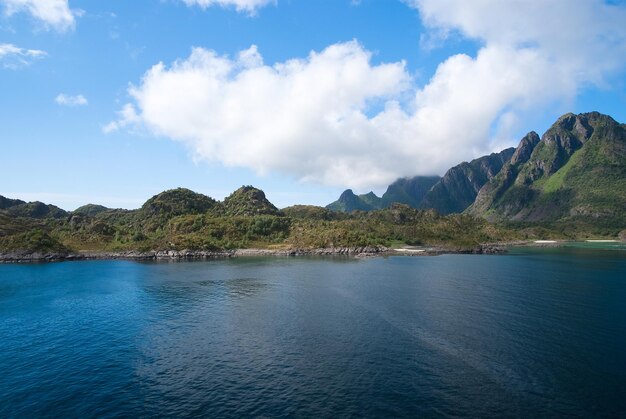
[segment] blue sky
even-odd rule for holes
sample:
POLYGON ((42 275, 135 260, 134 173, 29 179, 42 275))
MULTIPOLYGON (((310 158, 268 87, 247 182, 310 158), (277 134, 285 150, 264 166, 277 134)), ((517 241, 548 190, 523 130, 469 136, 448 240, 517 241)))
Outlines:
POLYGON ((113 207, 134 208, 161 190, 181 186, 221 199, 242 184, 259 186, 280 207, 298 203, 326 205, 348 186, 359 192, 384 192, 384 186, 400 175, 441 174, 452 165, 514 144, 530 129, 542 133, 562 113, 598 110, 626 123, 626 31, 622 28, 626 15, 625 3, 580 0, 574 9, 566 1, 536 2, 349 0, 220 0, 111 0, 104 2, 72 0, 0 0, 0 108, 1 112, 0 195, 53 203, 69 210, 91 201, 113 207))

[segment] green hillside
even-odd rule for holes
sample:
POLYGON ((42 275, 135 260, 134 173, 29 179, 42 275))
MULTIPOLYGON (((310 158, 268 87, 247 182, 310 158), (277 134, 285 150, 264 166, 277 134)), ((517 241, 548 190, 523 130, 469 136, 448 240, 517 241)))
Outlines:
POLYGON ((185 189, 167 191, 149 199, 139 210, 106 209, 90 206, 84 207, 61 218, 55 218, 52 213, 47 217, 11 216, 7 210, 0 210, 0 252, 56 252, 154 250, 215 250, 239 248, 279 248, 346 247, 404 244, 428 244, 457 249, 473 249, 481 243, 517 238, 516 233, 508 229, 493 226, 484 220, 468 215, 441 216, 434 211, 417 210, 401 204, 393 204, 390 208, 372 211, 358 211, 348 214, 320 207, 297 205, 280 211, 266 199, 263 191, 246 185, 221 202, 185 189))
POLYGON ((482 189, 470 212, 494 220, 505 220, 532 222, 546 222, 565 221, 601 225, 614 225, 615 229, 623 228, 626 224, 626 129, 608 116, 594 112, 580 115, 568 114, 563 116, 544 134, 540 141, 531 143, 522 141, 515 154, 526 154, 527 158, 513 159, 503 167, 502 171, 482 189))

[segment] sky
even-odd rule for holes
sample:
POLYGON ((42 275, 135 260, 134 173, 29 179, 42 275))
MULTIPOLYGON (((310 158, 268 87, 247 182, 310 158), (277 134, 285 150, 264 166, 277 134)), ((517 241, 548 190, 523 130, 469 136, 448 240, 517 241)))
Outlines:
POLYGON ((595 0, 257 0, 0 0, 0 195, 55 204, 70 211, 86 203, 135 209, 151 196, 170 188, 185 187, 220 200, 242 185, 258 186, 278 208, 298 204, 325 205, 335 200, 344 189, 381 194, 397 177, 442 174, 454 165, 516 144, 531 129, 541 134, 563 113, 598 111, 626 123, 626 1, 595 0))

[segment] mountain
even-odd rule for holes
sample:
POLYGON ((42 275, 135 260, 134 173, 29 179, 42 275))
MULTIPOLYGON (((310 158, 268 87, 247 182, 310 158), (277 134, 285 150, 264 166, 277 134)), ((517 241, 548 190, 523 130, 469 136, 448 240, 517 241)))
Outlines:
POLYGON ((92 217, 98 214, 106 211, 110 211, 110 209, 104 206, 95 204, 86 204, 72 211, 72 215, 79 215, 88 216, 92 217))
POLYGON ((382 197, 382 208, 390 207, 394 203, 402 203, 414 208, 418 208, 429 190, 438 182, 442 179, 438 176, 418 176, 410 178, 401 178, 390 184, 382 197))
POLYGON ((476 198, 474 203, 469 209, 470 212, 481 215, 487 215, 489 208, 495 201, 499 200, 502 196, 512 185, 519 173, 519 168, 525 164, 530 159, 533 152, 540 141, 539 137, 534 131, 527 134, 520 142, 509 162, 506 163, 498 174, 481 188, 476 198))
POLYGON ((38 201, 25 203, 27 202, 20 201, 20 204, 10 206, 5 210, 10 217, 21 217, 41 219, 48 218, 54 218, 56 219, 68 217, 69 213, 56 206, 42 203, 38 201))
POLYGON ((267 199, 263 191, 251 186, 242 186, 224 200, 223 205, 225 211, 225 215, 232 216, 275 215, 279 215, 280 211, 267 199))
POLYGON ((183 188, 178 188, 165 191, 154 196, 147 200, 141 208, 140 211, 147 215, 152 216, 157 215, 170 217, 185 214, 199 214, 207 211, 216 205, 216 201, 208 196, 183 188))
POLYGON ((369 211, 387 208, 396 203, 400 203, 408 205, 413 208, 417 208, 428 190, 441 178, 437 176, 418 176, 410 178, 401 178, 389 185, 385 193, 380 198, 372 192, 365 194, 357 195, 350 189, 345 190, 340 196, 338 200, 326 206, 327 209, 339 212, 351 212, 356 210, 365 211, 369 211))
POLYGON ((359 199, 364 203, 374 209, 384 208, 383 200, 371 191, 369 193, 365 194, 359 195, 359 199))
POLYGON ((582 219, 599 222, 611 220, 622 226, 626 220, 626 125, 618 123, 609 116, 593 112, 576 115, 569 113, 558 119, 545 133, 539 141, 532 133, 523 138, 510 161, 503 166, 502 170, 481 189, 474 203, 468 212, 494 220, 503 219, 518 221, 553 221, 561 219, 582 219))
POLYGON ((448 170, 445 174, 425 195, 417 207, 435 209, 442 214, 458 213, 462 212, 473 203, 480 189, 491 179, 499 173, 504 164, 510 160, 514 153, 515 148, 508 148, 499 153, 495 153, 475 159, 470 162, 464 162, 448 170))
POLYGON ((487 181, 495 176, 512 156, 515 150, 513 147, 500 152, 478 158, 469 162, 464 162, 448 170, 443 177, 435 176, 418 176, 411 178, 400 178, 390 185, 380 199, 373 192, 363 195, 356 195, 349 189, 344 191, 338 200, 328 205, 327 208, 335 211, 348 212, 356 210, 369 211, 377 209, 388 208, 395 203, 405 204, 411 207, 421 209, 435 209, 442 214, 458 213, 462 212, 473 203, 479 191, 487 181))
POLYGON ((0 196, 0 210, 5 209, 18 205, 24 204, 27 202, 16 199, 13 199, 7 198, 3 196, 0 196))
POLYGON ((350 212, 358 210, 363 211, 368 211, 380 208, 380 204, 381 198, 377 197, 373 192, 361 195, 357 195, 350 189, 346 189, 340 196, 338 200, 326 206, 327 209, 339 212, 350 212))
POLYGON ((356 210, 369 211, 388 207, 394 203, 402 203, 418 209, 435 209, 442 214, 466 212, 492 220, 547 222, 573 218, 594 224, 603 223, 609 227, 611 219, 620 225, 626 224, 626 140, 626 125, 618 123, 609 116, 593 112, 576 115, 569 113, 561 117, 540 137, 533 130, 522 138, 517 148, 510 148, 460 164, 448 170, 442 178, 424 177, 400 179, 389 186, 382 199, 373 194, 357 195, 347 189, 337 201, 327 206, 330 210, 348 212, 356 210))

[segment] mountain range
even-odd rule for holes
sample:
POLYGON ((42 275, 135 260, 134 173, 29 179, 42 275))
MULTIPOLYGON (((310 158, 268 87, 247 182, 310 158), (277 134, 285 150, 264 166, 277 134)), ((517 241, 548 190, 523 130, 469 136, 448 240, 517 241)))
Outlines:
POLYGON ((543 222, 570 219, 626 223, 626 125, 617 122, 609 116, 595 112, 576 114, 569 113, 562 116, 540 137, 533 130, 523 137, 518 146, 462 163, 448 170, 443 177, 423 176, 400 179, 391 184, 381 199, 372 192, 358 196, 350 190, 344 191, 337 200, 326 207, 338 211, 369 211, 388 207, 394 202, 420 209, 434 209, 443 214, 460 213, 465 212, 494 221, 522 221, 543 222))
POLYGON ((43 252, 105 252, 194 249, 205 251, 253 247, 289 249, 419 244, 473 251, 487 243, 544 238, 582 239, 596 237, 626 239, 626 126, 605 115, 594 112, 577 115, 567 114, 558 119, 541 137, 532 131, 523 137, 518 146, 454 166, 443 175, 400 179, 390 185, 381 198, 374 194, 356 195, 349 189, 329 208, 301 205, 279 209, 268 200, 263 191, 251 186, 243 186, 221 201, 183 188, 168 190, 151 197, 140 208, 133 210, 107 208, 96 204, 88 204, 71 211, 40 202, 27 202, 0 196, 0 254, 43 252))

